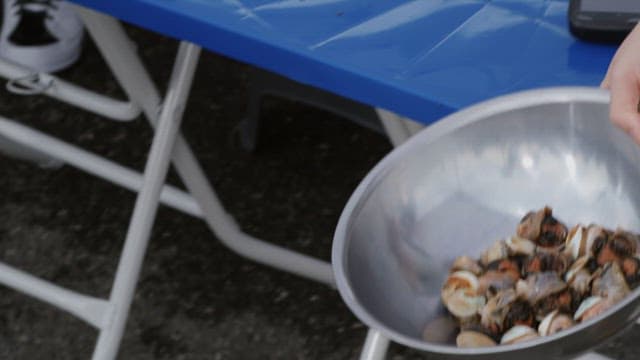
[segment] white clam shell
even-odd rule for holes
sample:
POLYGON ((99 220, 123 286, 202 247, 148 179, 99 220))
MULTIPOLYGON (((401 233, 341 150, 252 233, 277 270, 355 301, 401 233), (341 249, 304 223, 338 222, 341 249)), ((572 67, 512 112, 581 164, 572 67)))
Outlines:
POLYGON ((590 258, 590 256, 589 255, 585 255, 576 259, 571 266, 567 271, 564 278, 566 283, 571 283, 575 277, 577 273, 585 267, 588 262, 590 258))
POLYGON ((586 247, 587 243, 587 231, 582 225, 578 224, 571 229, 567 237, 566 244, 566 252, 570 254, 573 259, 576 259, 586 253, 586 251, 591 249, 586 247))
POLYGON ((454 272, 449 275, 445 283, 444 287, 447 288, 451 284, 459 282, 459 281, 467 283, 470 290, 475 291, 479 288, 479 281, 477 276, 471 272, 466 270, 460 270, 454 272))
POLYGON ((462 331, 456 338, 456 345, 463 348, 484 347, 494 346, 496 345, 495 341, 488 336, 482 333, 474 331, 462 331))
POLYGON ((601 297, 599 296, 592 296, 583 300, 574 314, 574 320, 581 320, 583 316, 587 311, 592 309, 595 306, 599 305, 599 303, 605 300, 601 297))
POLYGON ((534 329, 528 326, 522 325, 516 325, 503 334, 500 343, 505 345, 518 343, 533 339, 539 337, 538 332, 534 329))
POLYGON ((576 272, 569 284, 570 288, 574 290, 577 293, 583 295, 589 293, 590 289, 590 285, 592 280, 592 276, 587 269, 584 268, 576 272))
POLYGON ((555 310, 545 316, 541 322, 538 328, 538 332, 540 336, 546 336, 567 328, 574 324, 572 319, 568 316, 559 312, 558 310, 555 310))
POLYGON ((538 332, 541 336, 545 336, 548 334, 551 324, 551 323, 554 318, 558 313, 558 310, 555 310, 550 313, 546 315, 542 321, 540 323, 538 327, 538 332))
POLYGON ((536 246, 534 242, 530 240, 515 235, 507 239, 505 243, 511 254, 516 255, 520 254, 522 255, 526 255, 530 256, 534 254, 536 250, 536 246))
POLYGON ((586 232, 585 247, 586 251, 585 255, 590 255, 591 253, 592 248, 593 244, 594 243, 596 238, 602 234, 605 230, 604 228, 598 225, 596 225, 592 224, 587 227, 586 232))
POLYGON ((483 265, 487 265, 494 261, 502 259, 508 257, 508 248, 504 240, 498 240, 491 245, 481 256, 481 261, 483 265))
POLYGON ((475 275, 479 275, 482 273, 482 269, 478 263, 475 260, 468 256, 460 256, 453 261, 452 267, 452 271, 469 271, 475 275))
POLYGON ((459 318, 466 318, 475 315, 484 307, 486 300, 484 296, 470 296, 469 293, 462 289, 458 289, 448 294, 443 300, 448 310, 454 315, 459 318))
POLYGON ((459 318, 466 318, 474 315, 478 313, 486 303, 485 297, 477 294, 479 283, 477 278, 472 272, 464 271, 457 271, 449 275, 445 284, 443 287, 441 295, 443 303, 452 314, 459 318))

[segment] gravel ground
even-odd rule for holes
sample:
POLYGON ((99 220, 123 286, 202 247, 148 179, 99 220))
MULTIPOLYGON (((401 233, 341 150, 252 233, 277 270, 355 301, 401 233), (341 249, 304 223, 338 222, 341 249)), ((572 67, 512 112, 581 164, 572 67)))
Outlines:
MULTIPOLYGON (((164 207, 160 208, 119 357, 123 359, 356 359, 365 335, 366 328, 348 311, 335 290, 244 260, 223 247, 200 221, 164 207)), ((285 100, 269 99, 263 104, 263 123, 258 150, 251 154, 239 148, 236 130, 246 108, 246 66, 206 51, 201 60, 182 129, 229 210, 249 234, 328 260, 333 230, 347 198, 364 175, 391 147, 384 137, 325 112, 285 100)), ((0 155, 0 256, 3 261, 69 288, 102 297, 107 297, 135 197, 130 193, 68 167, 46 170, 28 163, 0 155)), ((43 97, 21 97, 0 90, 0 113, 56 135, 130 167, 142 169, 151 134, 143 118, 127 124, 114 123, 43 97)), ((0 359, 89 359, 96 337, 96 330, 71 316, 3 287, 0 294, 0 359)), ((130 26, 129 30, 159 87, 165 87, 177 42, 130 26)), ((123 96, 91 43, 87 43, 80 62, 61 76, 114 96, 123 96)), ((640 333, 637 327, 600 348, 617 359, 636 359, 639 348, 632 345, 640 333)), ((425 359, 419 353, 392 344, 388 359, 425 359)), ((171 182, 180 185, 175 174, 170 174, 171 182)))

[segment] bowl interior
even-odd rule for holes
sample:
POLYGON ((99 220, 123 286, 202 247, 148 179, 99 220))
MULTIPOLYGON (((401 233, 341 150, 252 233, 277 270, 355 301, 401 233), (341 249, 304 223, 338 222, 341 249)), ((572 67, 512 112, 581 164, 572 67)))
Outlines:
POLYGON ((348 291, 341 291, 348 304, 363 319, 408 339, 422 342, 422 332, 426 323, 443 313, 440 297, 441 286, 454 258, 465 254, 474 257, 496 240, 514 234, 518 222, 527 211, 550 205, 557 218, 569 226, 594 222, 612 228, 620 226, 633 231, 640 231, 640 153, 637 146, 623 133, 608 123, 608 104, 586 101, 563 101, 526 106, 497 113, 458 126, 454 124, 451 131, 442 131, 442 127, 423 131, 389 156, 371 172, 350 201, 353 206, 342 215, 343 232, 338 232, 334 244, 334 262, 339 261, 348 291))

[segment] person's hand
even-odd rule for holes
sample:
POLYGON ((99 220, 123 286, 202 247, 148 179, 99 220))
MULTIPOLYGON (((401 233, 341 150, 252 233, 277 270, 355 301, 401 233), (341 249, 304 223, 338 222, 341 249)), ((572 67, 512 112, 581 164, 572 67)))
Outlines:
POLYGON ((640 23, 634 29, 625 39, 616 52, 610 64, 607 72, 600 86, 610 90, 611 95, 610 110, 610 120, 616 125, 628 133, 636 143, 640 144, 640 115, 638 108, 640 101, 640 23))

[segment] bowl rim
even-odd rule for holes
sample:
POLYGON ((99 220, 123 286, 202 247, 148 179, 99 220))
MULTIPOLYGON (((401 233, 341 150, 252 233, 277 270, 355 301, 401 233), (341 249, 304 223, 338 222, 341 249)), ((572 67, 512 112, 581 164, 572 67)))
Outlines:
POLYGON ((412 338, 388 327, 367 311, 355 295, 346 275, 347 240, 353 219, 376 184, 397 159, 401 158, 417 146, 427 144, 459 128, 494 115, 510 111, 538 105, 557 103, 586 102, 608 104, 610 100, 609 90, 594 87, 568 86, 532 89, 500 96, 481 102, 446 116, 418 133, 404 143, 392 150, 370 170, 351 195, 341 214, 333 237, 332 254, 332 265, 336 286, 343 300, 354 314, 369 327, 379 331, 390 340, 419 350, 440 354, 453 355, 490 355, 536 347, 581 331, 623 308, 640 296, 640 288, 638 288, 614 306, 595 318, 588 320, 562 332, 532 340, 524 343, 484 348, 459 348, 449 345, 436 344, 412 338))

